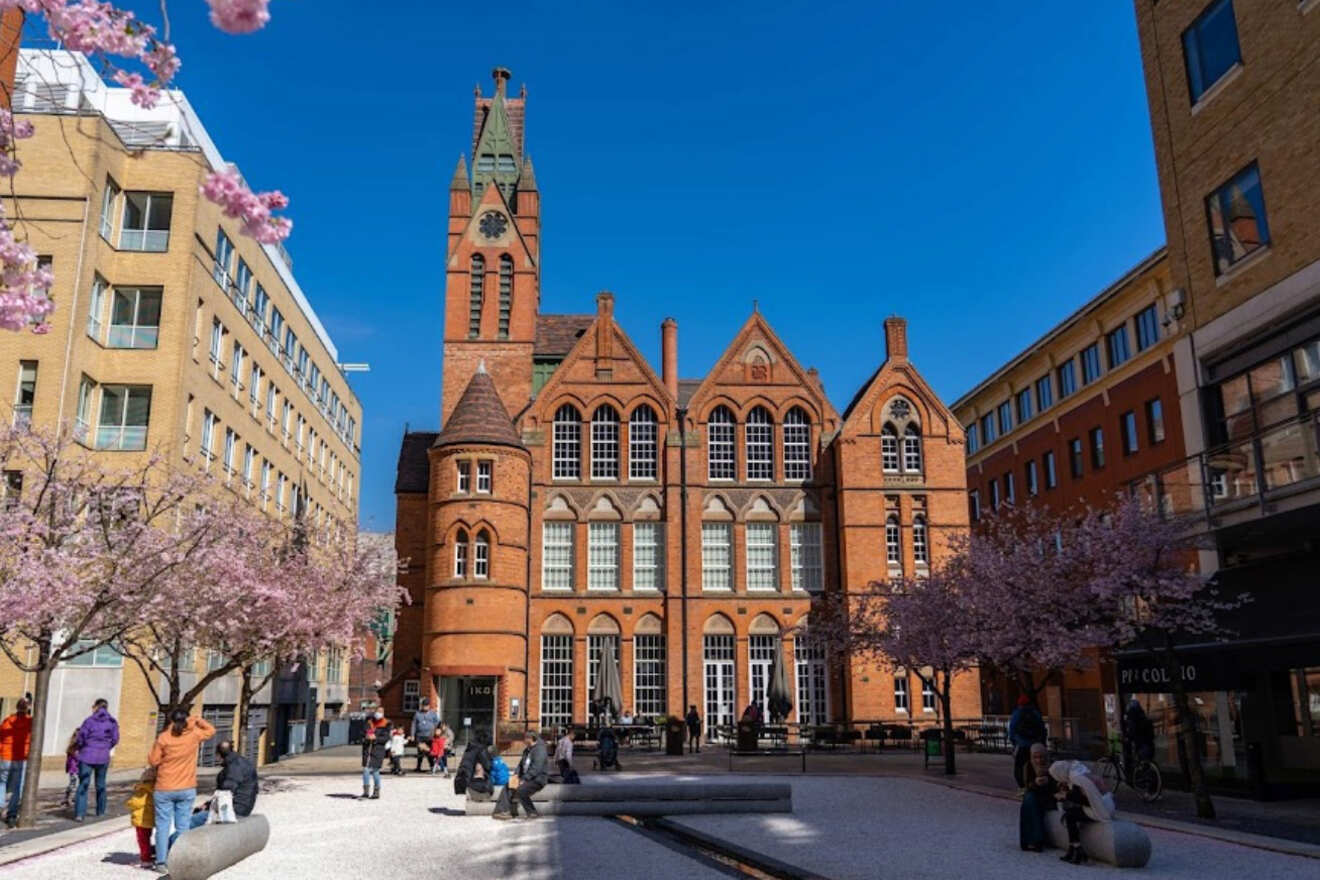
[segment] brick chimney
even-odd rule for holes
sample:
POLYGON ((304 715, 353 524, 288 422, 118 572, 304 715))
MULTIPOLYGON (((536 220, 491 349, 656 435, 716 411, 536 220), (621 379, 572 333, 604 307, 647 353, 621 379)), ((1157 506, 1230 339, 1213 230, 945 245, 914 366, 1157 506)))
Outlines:
POLYGON ((677 338, 677 322, 671 317, 666 317, 661 323, 662 351, 662 377, 663 383, 673 399, 677 401, 678 393, 677 338))
POLYGON ((898 316, 891 316, 884 321, 885 330, 886 360, 906 360, 908 356, 908 349, 906 335, 906 320, 898 316))
MULTIPOLYGON (((596 357, 598 361, 612 359, 614 294, 607 291, 600 291, 596 297, 597 310, 596 333, 596 357)), ((597 364, 597 370, 601 369, 605 365, 597 364)))

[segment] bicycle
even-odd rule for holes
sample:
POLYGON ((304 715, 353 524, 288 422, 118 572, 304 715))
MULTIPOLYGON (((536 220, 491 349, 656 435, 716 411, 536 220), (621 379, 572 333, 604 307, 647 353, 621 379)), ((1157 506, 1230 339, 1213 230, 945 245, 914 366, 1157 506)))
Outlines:
POLYGON ((1138 758, 1130 773, 1130 782, 1125 760, 1121 752, 1116 751, 1099 759, 1098 763, 1102 778, 1111 791, 1116 792, 1119 785, 1125 782, 1130 785, 1143 801, 1149 803, 1157 800, 1162 796, 1163 790, 1162 776, 1157 766, 1150 760, 1138 758))

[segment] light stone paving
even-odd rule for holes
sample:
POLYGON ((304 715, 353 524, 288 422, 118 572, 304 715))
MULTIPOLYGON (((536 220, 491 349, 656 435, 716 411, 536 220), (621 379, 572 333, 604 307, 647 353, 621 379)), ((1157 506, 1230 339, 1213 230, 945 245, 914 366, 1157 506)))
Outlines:
MULTIPOLYGON (((510 823, 463 815, 450 781, 425 777, 387 778, 382 800, 361 802, 347 798, 360 790, 355 776, 307 776, 288 779, 287 790, 262 795, 258 806, 273 825, 268 849, 218 876, 224 880, 330 878, 362 874, 375 880, 429 876, 523 880, 615 878, 681 880, 724 876, 718 871, 606 819, 569 817, 510 823)), ((1019 851, 1016 836, 1017 804, 911 779, 863 777, 741 777, 793 783, 794 814, 675 817, 675 821, 835 880, 891 878, 983 878, 987 880, 1119 876, 1120 869, 1099 865, 1078 868, 1058 862, 1058 851, 1036 855, 1019 851)), ((1121 872, 1145 878, 1285 880, 1320 877, 1320 862, 1151 828, 1154 854, 1148 868, 1121 872)), ((109 835, 0 869, 6 880, 51 880, 153 876, 137 869, 133 832, 126 826, 109 835)), ((593 781, 656 777, 620 774, 593 777, 593 781)), ((707 778, 673 775, 670 780, 707 778)))

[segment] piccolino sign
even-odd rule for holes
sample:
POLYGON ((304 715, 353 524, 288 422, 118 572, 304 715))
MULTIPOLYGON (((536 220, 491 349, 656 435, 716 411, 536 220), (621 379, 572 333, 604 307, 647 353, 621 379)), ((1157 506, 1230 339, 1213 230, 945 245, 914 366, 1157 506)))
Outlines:
MULTIPOLYGON (((1126 690, 1135 690, 1137 685, 1172 685, 1173 679, 1168 669, 1162 666, 1139 666, 1141 667, 1119 668, 1119 680, 1120 688, 1126 690)), ((1191 685, 1195 683, 1199 674, 1198 667, 1194 664, 1180 664, 1179 671, 1184 684, 1191 685)))
POLYGON ((1183 685, 1190 691, 1211 691, 1236 688, 1239 684, 1236 673, 1231 669, 1233 659, 1217 654, 1209 653, 1197 656, 1183 656, 1178 658, 1178 664, 1175 670, 1168 669, 1163 662, 1147 656, 1119 659, 1117 671, 1118 689, 1125 693, 1153 693, 1172 692, 1174 685, 1174 675, 1179 676, 1183 685))

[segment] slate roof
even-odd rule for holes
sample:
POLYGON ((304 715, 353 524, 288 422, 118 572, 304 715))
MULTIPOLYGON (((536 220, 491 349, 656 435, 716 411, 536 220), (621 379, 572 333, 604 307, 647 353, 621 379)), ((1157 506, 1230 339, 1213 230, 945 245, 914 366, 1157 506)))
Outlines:
POLYGON ((538 316, 537 321, 533 355, 537 357, 562 357, 567 355, 595 318, 594 314, 543 314, 538 316))
POLYGON ((678 379, 678 406, 685 408, 695 392, 700 386, 704 380, 697 377, 697 379, 678 379))
POLYGON ((441 432, 434 440, 433 447, 475 443, 523 447, 520 438, 490 376, 486 371, 483 363, 472 378, 441 432))
POLYGON ((403 435, 396 473, 395 493, 427 493, 429 486, 429 462, 427 451, 438 436, 436 432, 408 432, 403 435))

